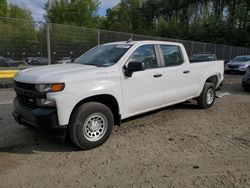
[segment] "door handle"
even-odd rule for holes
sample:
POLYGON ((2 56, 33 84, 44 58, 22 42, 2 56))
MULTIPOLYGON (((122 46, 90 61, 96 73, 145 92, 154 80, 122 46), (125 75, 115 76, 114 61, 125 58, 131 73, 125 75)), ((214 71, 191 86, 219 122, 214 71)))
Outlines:
POLYGON ((187 74, 191 72, 188 70, 185 71, 183 71, 183 74, 187 74))
POLYGON ((157 74, 152 77, 157 78, 158 78, 162 76, 162 74, 157 74))

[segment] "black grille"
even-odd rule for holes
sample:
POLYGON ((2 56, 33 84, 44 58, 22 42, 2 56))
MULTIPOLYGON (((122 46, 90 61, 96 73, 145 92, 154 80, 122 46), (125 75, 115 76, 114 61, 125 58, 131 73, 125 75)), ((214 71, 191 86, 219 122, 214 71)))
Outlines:
POLYGON ((33 109, 37 108, 37 103, 35 98, 30 98, 26 96, 18 94, 17 95, 17 99, 20 104, 28 108, 33 109))
POLYGON ((35 91, 35 84, 32 84, 20 82, 14 81, 16 94, 17 95, 17 99, 19 103, 20 104, 25 107, 30 109, 34 109, 37 108, 37 104, 36 99, 34 95, 35 91))
POLYGON ((228 68, 239 68, 239 65, 228 65, 228 68))
POLYGON ((14 81, 15 86, 21 89, 30 90, 35 91, 35 84, 32 84, 20 82, 14 81))

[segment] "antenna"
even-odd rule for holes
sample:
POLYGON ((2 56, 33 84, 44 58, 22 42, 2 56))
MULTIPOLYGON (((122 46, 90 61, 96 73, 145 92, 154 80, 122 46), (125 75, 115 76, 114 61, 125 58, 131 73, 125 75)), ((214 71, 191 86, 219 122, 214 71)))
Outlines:
POLYGON ((133 42, 133 39, 131 38, 126 42, 129 43, 133 42))

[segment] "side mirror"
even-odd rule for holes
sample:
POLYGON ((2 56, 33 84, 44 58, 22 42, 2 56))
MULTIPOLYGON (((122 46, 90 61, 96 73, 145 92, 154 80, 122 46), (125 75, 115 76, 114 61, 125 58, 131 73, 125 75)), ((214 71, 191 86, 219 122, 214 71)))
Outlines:
POLYGON ((130 63, 126 66, 128 67, 125 67, 125 76, 130 77, 132 77, 133 72, 136 72, 145 70, 145 67, 144 62, 128 62, 130 63))

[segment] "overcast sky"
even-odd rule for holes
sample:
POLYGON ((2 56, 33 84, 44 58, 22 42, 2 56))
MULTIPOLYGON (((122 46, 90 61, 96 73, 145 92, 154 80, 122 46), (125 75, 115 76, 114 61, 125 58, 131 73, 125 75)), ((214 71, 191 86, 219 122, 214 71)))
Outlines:
MULTIPOLYGON (((45 14, 45 12, 43 8, 45 3, 48 0, 8 0, 8 3, 12 3, 20 5, 25 8, 31 11, 35 21, 43 21, 43 17, 45 14)), ((107 7, 108 8, 110 8, 117 4, 120 0, 100 0, 101 3, 98 11, 97 14, 102 16, 105 15, 107 7)))

